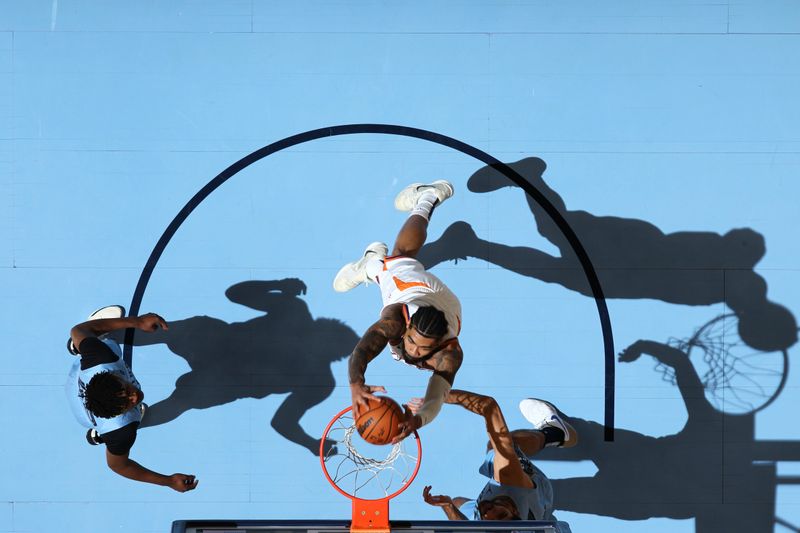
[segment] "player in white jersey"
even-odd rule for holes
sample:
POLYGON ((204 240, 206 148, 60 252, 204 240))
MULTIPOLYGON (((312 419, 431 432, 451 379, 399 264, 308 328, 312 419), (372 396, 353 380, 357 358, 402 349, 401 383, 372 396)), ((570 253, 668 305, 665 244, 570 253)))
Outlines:
POLYGON ((406 419, 401 423, 402 431, 393 442, 401 440, 435 418, 450 390, 464 355, 457 339, 461 326, 461 308, 458 299, 437 277, 425 271, 421 263, 415 259, 426 240, 429 221, 433 208, 453 195, 453 187, 448 181, 440 180, 429 184, 413 183, 399 193, 395 200, 395 208, 411 212, 397 236, 391 257, 387 257, 388 246, 380 241, 369 245, 360 259, 346 265, 337 273, 333 284, 336 291, 345 292, 363 283, 374 282, 380 286, 383 305, 379 320, 370 327, 358 343, 349 359, 349 376, 353 406, 356 416, 369 399, 375 399, 373 393, 386 390, 381 386, 366 385, 364 376, 367 366, 388 344, 394 358, 421 369, 432 371, 426 391, 424 406, 415 414, 407 410, 406 419))

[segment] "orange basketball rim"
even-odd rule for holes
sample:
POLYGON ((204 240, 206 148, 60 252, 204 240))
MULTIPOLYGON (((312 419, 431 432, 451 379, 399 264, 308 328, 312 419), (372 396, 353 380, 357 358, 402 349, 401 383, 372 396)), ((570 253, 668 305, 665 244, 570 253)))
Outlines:
POLYGON ((327 425, 320 442, 320 462, 326 478, 337 491, 352 501, 352 519, 349 530, 353 533, 386 533, 390 532, 389 511, 389 501, 408 488, 419 471, 422 453, 421 441, 416 430, 413 439, 407 438, 397 444, 380 446, 370 445, 358 435, 352 413, 352 407, 347 407, 338 413, 327 425))

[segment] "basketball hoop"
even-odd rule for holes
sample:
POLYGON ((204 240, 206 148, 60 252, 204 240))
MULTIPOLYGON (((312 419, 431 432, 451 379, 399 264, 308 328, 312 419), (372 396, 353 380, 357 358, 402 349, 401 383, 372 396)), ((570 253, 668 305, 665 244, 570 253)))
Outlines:
POLYGON ((352 501, 352 521, 350 527, 351 533, 389 533, 389 501, 408 488, 416 476, 420 466, 422 450, 419 435, 414 431, 414 444, 407 444, 409 437, 395 445, 375 446, 364 441, 357 433, 350 406, 336 414, 325 429, 320 444, 320 460, 323 472, 330 483, 337 491, 352 501), (336 444, 325 449, 328 441, 332 441, 336 444))

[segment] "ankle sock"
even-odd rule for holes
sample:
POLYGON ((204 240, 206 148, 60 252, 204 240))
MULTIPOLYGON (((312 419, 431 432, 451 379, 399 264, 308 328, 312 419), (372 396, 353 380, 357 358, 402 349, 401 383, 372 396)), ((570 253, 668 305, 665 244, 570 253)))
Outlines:
POLYGON ((438 197, 431 191, 424 192, 419 198, 409 216, 419 215, 429 221, 434 208, 438 202, 438 197))

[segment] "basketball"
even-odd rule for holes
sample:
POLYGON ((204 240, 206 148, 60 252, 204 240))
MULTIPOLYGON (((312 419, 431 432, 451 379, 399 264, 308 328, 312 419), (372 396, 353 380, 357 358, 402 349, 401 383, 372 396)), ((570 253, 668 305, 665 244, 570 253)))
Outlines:
POLYGON ((404 414, 400 405, 390 397, 382 396, 375 400, 368 400, 368 406, 362 410, 355 422, 358 431, 362 438, 371 444, 380 445, 389 444, 393 438, 399 434, 398 424, 404 420, 404 414))

